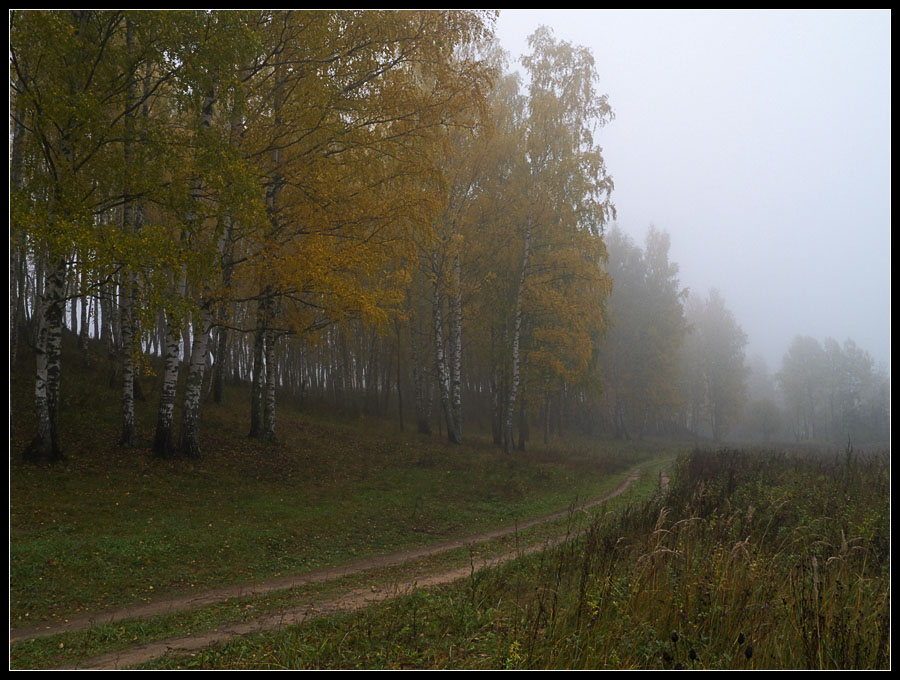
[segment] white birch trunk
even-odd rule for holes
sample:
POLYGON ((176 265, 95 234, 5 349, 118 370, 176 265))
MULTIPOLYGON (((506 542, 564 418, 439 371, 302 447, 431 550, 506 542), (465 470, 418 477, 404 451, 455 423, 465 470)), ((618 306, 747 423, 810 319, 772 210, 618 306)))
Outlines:
POLYGON ((199 322, 195 322, 193 330, 193 340, 183 402, 181 429, 179 443, 179 451, 182 456, 189 458, 200 458, 200 449, 198 437, 198 428, 202 387, 208 352, 211 323, 212 319, 208 308, 204 306, 201 310, 199 322))
POLYGON ((251 382, 251 411, 250 418, 251 422, 249 438, 259 439, 263 437, 264 429, 263 417, 264 411, 263 401, 264 389, 266 378, 265 351, 266 306, 264 300, 268 290, 264 289, 257 306, 257 324, 254 336, 253 359, 253 364, 251 382))
POLYGON ((122 370, 123 374, 122 393, 122 431, 119 443, 124 446, 134 446, 136 442, 136 433, 134 403, 134 338, 135 332, 133 306, 134 292, 133 275, 128 272, 125 276, 125 289, 122 299, 121 319, 122 357, 122 370))
POLYGON ((455 254, 453 273, 454 277, 453 284, 454 290, 450 300, 452 347, 450 358, 451 380, 451 389, 450 393, 453 434, 453 440, 457 443, 462 443, 461 371, 462 343, 462 308, 461 269, 460 256, 455 254))
POLYGON ((434 282, 432 305, 432 313, 434 348, 434 359, 438 385, 439 400, 441 405, 441 412, 448 426, 448 437, 450 432, 449 389, 449 382, 444 357, 442 309, 441 310, 442 300, 440 294, 440 279, 434 282))
POLYGON ((65 291, 66 262, 59 263, 47 277, 42 298, 36 311, 37 323, 35 402, 37 434, 25 451, 25 459, 34 462, 53 462, 64 458, 59 446, 58 426, 60 378, 60 357, 65 291))
MULTIPOLYGON (((84 291, 80 298, 80 320, 78 342, 79 349, 85 350, 87 347, 87 343, 89 335, 89 312, 90 296, 84 291)), ((87 275, 83 269, 81 275, 83 279, 87 275)))
POLYGON ((157 456, 166 458, 173 457, 175 453, 173 429, 175 402, 179 365, 180 329, 175 325, 174 320, 167 316, 165 347, 165 363, 163 384, 161 392, 154 443, 154 452, 157 456))
MULTIPOLYGON (((251 426, 250 437, 271 440, 275 440, 275 407, 274 332, 272 328, 274 309, 274 291, 266 284, 258 307, 253 384, 251 398, 251 426)), ((283 179, 280 173, 282 159, 280 150, 276 145, 271 154, 272 172, 266 194, 266 207, 271 233, 276 234, 280 228, 278 218, 279 200, 283 179)), ((281 71, 282 66, 276 66, 273 95, 274 121, 276 130, 280 130, 282 124, 281 109, 283 102, 284 77, 281 71)))
POLYGON ((440 402, 447 429, 448 440, 453 443, 461 443, 456 438, 457 431, 451 410, 450 397, 451 381, 445 358, 443 332, 442 306, 443 302, 440 292, 440 278, 434 282, 433 301, 433 316, 435 351, 435 362, 438 380, 440 402))
MULTIPOLYGON (((174 445, 174 415, 179 366, 179 335, 183 333, 185 364, 190 367, 189 345, 190 341, 188 324, 184 323, 179 328, 167 310, 166 319, 166 347, 164 380, 160 399, 154 448, 156 455, 164 457, 174 457, 178 452, 174 445)), ((200 177, 194 177, 191 182, 190 197, 190 204, 185 217, 185 227, 181 234, 183 241, 198 222, 195 207, 201 199, 202 181, 200 177)), ((204 99, 200 123, 201 130, 211 127, 216 93, 214 85, 210 92, 204 99)), ((183 298, 187 292, 187 271, 183 265, 178 274, 177 295, 183 298)))

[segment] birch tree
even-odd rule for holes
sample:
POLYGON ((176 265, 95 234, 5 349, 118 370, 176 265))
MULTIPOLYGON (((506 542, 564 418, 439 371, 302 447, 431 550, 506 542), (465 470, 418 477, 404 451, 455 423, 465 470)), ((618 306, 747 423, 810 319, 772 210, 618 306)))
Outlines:
POLYGON ((21 190, 11 195, 12 214, 20 216, 36 258, 48 264, 35 270, 41 292, 35 312, 37 324, 35 397, 38 431, 25 456, 37 460, 56 460, 63 455, 58 437, 59 391, 62 370, 60 356, 63 311, 66 303, 66 283, 71 269, 79 267, 82 294, 115 279, 126 263, 130 235, 108 218, 122 203, 126 190, 118 178, 123 169, 121 145, 123 121, 141 104, 132 91, 140 64, 149 57, 129 46, 122 12, 73 11, 65 12, 15 12, 10 16, 10 66, 14 76, 11 84, 17 104, 16 119, 25 131, 26 155, 33 160, 20 177, 21 190))
MULTIPOLYGON (((612 119, 612 111, 605 96, 596 91, 597 76, 593 57, 587 49, 555 40, 550 29, 541 26, 529 39, 531 53, 522 59, 530 78, 525 138, 527 201, 526 213, 521 226, 521 254, 510 333, 511 343, 511 371, 504 423, 505 450, 512 450, 513 415, 520 382, 520 354, 527 285, 536 270, 537 249, 550 253, 548 246, 557 234, 587 234, 598 240, 598 257, 603 258, 602 235, 603 227, 613 212, 610 196, 613 186, 600 150, 593 142, 594 130, 612 119)), ((598 271, 596 297, 588 303, 599 305, 609 288, 598 271)), ((601 264, 591 257, 593 266, 601 264)))

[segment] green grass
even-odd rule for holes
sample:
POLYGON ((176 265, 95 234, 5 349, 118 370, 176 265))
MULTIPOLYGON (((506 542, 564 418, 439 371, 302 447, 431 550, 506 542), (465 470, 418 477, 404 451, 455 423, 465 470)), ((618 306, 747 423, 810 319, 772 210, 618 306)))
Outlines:
POLYGON ((303 446, 284 423, 284 442, 271 450, 230 452, 228 442, 206 447, 209 455, 197 464, 157 462, 142 450, 111 456, 101 471, 72 457, 68 465, 52 469, 13 466, 11 486, 11 606, 13 626, 42 619, 58 619, 104 607, 148 600, 159 594, 260 579, 326 566, 502 526, 564 508, 576 499, 597 496, 608 476, 643 460, 573 451, 561 458, 537 455, 510 459, 486 446, 468 446, 442 451, 441 461, 424 468, 417 463, 421 449, 440 445, 371 436, 361 444, 359 434, 317 444, 317 457, 304 462, 291 455, 292 445, 303 446), (372 467, 363 470, 357 459, 367 456, 372 467))
MULTIPOLYGON (((109 385, 109 366, 95 357, 87 368, 81 357, 71 352, 65 356, 60 437, 67 462, 51 467, 24 465, 19 456, 33 428, 29 358, 24 356, 12 383, 14 429, 10 442, 10 616, 12 628, 28 627, 229 584, 252 582, 334 565, 513 524, 552 512, 611 490, 632 467, 671 456, 678 446, 659 442, 632 445, 580 442, 507 455, 475 435, 464 446, 451 446, 434 437, 398 432, 395 423, 296 411, 286 399, 278 405, 278 444, 260 444, 246 439, 247 395, 243 387, 231 387, 224 407, 205 403, 201 424, 202 459, 196 462, 156 460, 149 451, 156 404, 154 392, 138 405, 139 434, 146 445, 132 449, 118 447, 118 387, 109 385)), ((167 622, 123 622, 66 637, 16 644, 10 652, 20 668, 70 660, 57 650, 81 649, 81 658, 135 641, 192 631, 233 616, 227 607, 187 615, 167 622), (23 645, 45 653, 30 654, 23 645)), ((274 595, 272 607, 283 606, 274 595)))
POLYGON ((624 494, 606 502, 602 508, 595 508, 591 513, 579 512, 477 545, 446 551, 402 565, 370 570, 332 581, 312 584, 258 596, 233 598, 223 602, 187 611, 99 625, 83 630, 30 639, 13 645, 10 659, 12 668, 42 668, 73 664, 136 644, 199 633, 230 623, 248 621, 336 597, 351 590, 362 588, 390 588, 397 583, 469 565, 473 559, 491 558, 534 545, 543 545, 547 541, 568 534, 573 536, 589 527, 594 513, 614 511, 654 493, 658 484, 658 467, 645 469, 641 479, 624 494))
POLYGON ((799 668, 888 668, 890 663, 889 534, 889 458, 729 451, 718 453, 698 452, 681 460, 667 495, 598 518, 584 539, 472 576, 466 583, 411 595, 352 615, 335 616, 270 633, 246 636, 190 656, 169 655, 145 666, 155 668, 713 668, 725 669, 799 668))

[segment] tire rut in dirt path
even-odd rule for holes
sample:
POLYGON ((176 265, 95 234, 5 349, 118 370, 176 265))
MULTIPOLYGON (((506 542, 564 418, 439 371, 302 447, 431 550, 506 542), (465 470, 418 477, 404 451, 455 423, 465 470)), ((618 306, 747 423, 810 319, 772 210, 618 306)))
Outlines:
POLYGON ((236 637, 252 633, 276 630, 287 626, 298 625, 310 620, 336 613, 347 613, 356 611, 372 605, 409 594, 418 589, 434 587, 451 583, 487 567, 498 566, 510 560, 558 545, 566 539, 556 539, 488 559, 482 558, 476 559, 468 566, 404 581, 378 590, 355 589, 332 599, 308 604, 248 622, 225 625, 215 630, 194 635, 172 638, 139 645, 74 664, 59 669, 82 669, 111 670, 128 668, 162 656, 170 652, 185 653, 206 648, 217 643, 226 642, 236 637))
MULTIPOLYGON (((15 629, 10 631, 10 642, 81 630, 97 625, 125 620, 180 612, 222 602, 229 599, 265 594, 294 587, 334 580, 373 569, 395 566, 451 550, 488 541, 564 517, 569 513, 569 509, 504 528, 439 543, 432 545, 369 558, 345 565, 315 570, 300 574, 273 579, 260 583, 229 586, 200 593, 164 599, 142 604, 72 618, 62 623, 48 624, 36 627, 15 629)), ((638 478, 638 472, 634 472, 618 487, 601 498, 579 506, 576 510, 587 509, 621 494, 638 478)))
MULTIPOLYGON (((298 586, 332 580, 374 569, 399 565, 450 550, 485 542, 564 517, 573 511, 586 510, 622 494, 639 478, 640 469, 632 472, 616 489, 593 501, 519 524, 429 546, 366 559, 350 564, 267 581, 259 584, 247 584, 223 588, 196 595, 168 599, 73 619, 65 623, 36 629, 11 631, 10 642, 88 628, 94 625, 189 610, 233 598, 263 594, 298 586)), ((249 633, 275 629, 338 612, 349 612, 408 593, 417 588, 425 588, 450 583, 483 568, 496 565, 562 543, 566 538, 558 538, 517 551, 486 559, 478 559, 468 566, 401 582, 379 590, 357 589, 328 600, 311 603, 248 622, 222 625, 213 631, 141 644, 71 665, 66 668, 86 668, 109 669, 132 666, 163 655, 170 651, 190 652, 249 633)))

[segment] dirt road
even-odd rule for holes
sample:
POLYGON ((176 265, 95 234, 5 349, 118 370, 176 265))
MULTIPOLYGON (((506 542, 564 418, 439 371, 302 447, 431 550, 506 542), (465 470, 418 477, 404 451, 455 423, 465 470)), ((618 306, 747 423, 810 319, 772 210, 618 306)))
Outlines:
MULTIPOLYGON (((520 524, 424 547, 366 559, 350 564, 267 581, 262 583, 237 585, 188 596, 175 597, 71 619, 63 623, 11 631, 10 644, 18 641, 88 628, 95 625, 189 610, 235 598, 264 594, 304 585, 329 581, 370 570, 401 565, 457 548, 476 545, 564 517, 573 511, 568 509, 520 524)), ((449 583, 470 575, 472 571, 500 564, 506 561, 563 542, 562 538, 488 559, 475 560, 473 564, 460 568, 410 579, 380 590, 364 589, 350 591, 330 600, 311 603, 248 622, 229 624, 208 632, 136 645, 68 667, 103 669, 125 668, 139 664, 172 651, 189 652, 242 635, 301 623, 310 619, 338 612, 354 611, 376 603, 408 593, 417 588, 427 588, 449 583)), ((600 504, 625 492, 640 476, 636 470, 615 489, 602 497, 574 509, 585 510, 600 504)))

